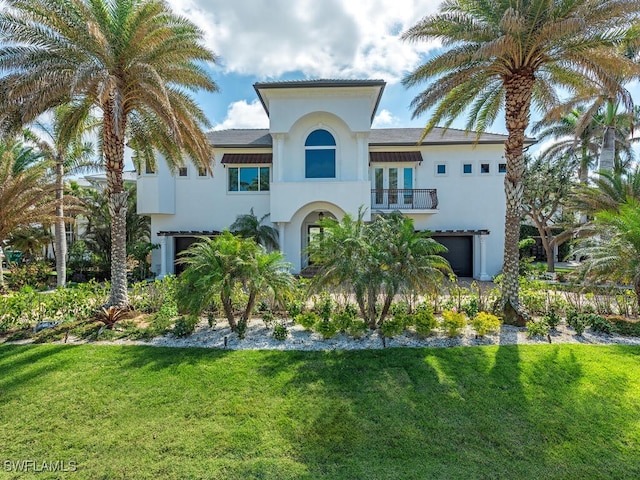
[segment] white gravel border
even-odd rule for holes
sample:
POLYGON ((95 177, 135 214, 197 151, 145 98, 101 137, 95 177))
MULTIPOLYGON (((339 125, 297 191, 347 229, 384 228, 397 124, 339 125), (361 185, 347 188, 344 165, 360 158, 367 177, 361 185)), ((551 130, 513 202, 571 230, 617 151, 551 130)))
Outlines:
MULTIPOLYGON (((527 338, 526 328, 503 325, 498 333, 488 335, 483 338, 477 338, 470 327, 466 328, 462 335, 452 338, 447 337, 443 332, 437 330, 430 336, 421 339, 414 332, 407 332, 391 339, 386 337, 383 345, 382 337, 376 332, 368 333, 358 340, 341 333, 330 339, 324 340, 319 334, 307 331, 302 327, 289 320, 283 322, 289 332, 288 338, 282 342, 272 337, 272 329, 267 329, 261 319, 253 319, 249 322, 245 339, 241 340, 230 329, 226 323, 217 325, 213 330, 209 327, 207 321, 203 319, 196 327, 194 334, 183 338, 177 338, 170 334, 154 338, 148 341, 122 339, 111 341, 92 341, 71 337, 67 338, 67 344, 145 345, 163 347, 194 347, 239 350, 285 350, 308 351, 349 350, 378 349, 396 347, 446 347, 523 344, 609 344, 640 345, 640 338, 598 333, 587 331, 580 337, 563 323, 547 337, 527 338)), ((10 343, 29 344, 30 340, 10 343)))

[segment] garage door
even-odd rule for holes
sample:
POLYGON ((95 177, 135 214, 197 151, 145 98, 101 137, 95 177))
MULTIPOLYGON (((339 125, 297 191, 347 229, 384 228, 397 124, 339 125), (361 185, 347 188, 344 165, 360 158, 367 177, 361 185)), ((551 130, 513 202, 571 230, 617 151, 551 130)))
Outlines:
POLYGON ((473 236, 434 236, 432 237, 447 248, 448 252, 441 255, 448 260, 455 274, 459 277, 473 277, 473 236))

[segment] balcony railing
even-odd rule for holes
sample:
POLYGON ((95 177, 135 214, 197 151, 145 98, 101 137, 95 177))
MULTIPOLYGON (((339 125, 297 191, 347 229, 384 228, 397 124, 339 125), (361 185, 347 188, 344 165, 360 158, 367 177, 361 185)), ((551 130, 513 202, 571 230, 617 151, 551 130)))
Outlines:
POLYGON ((372 209, 394 210, 413 209, 437 209, 438 205, 437 189, 375 189, 371 191, 371 199, 372 209))

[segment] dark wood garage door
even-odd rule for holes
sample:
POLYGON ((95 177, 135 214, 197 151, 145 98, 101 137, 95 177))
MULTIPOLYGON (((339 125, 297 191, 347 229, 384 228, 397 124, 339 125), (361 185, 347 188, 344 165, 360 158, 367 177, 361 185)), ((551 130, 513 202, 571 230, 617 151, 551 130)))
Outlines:
POLYGON ((442 255, 448 260, 455 274, 459 277, 473 277, 473 236, 434 236, 433 238, 447 248, 448 252, 442 255))

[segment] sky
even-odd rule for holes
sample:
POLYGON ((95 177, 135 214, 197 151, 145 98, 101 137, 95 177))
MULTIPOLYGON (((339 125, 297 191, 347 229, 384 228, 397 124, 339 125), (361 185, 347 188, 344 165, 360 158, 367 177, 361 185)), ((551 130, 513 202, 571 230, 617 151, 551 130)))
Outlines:
MULTIPOLYGON (((374 128, 424 126, 428 118, 412 119, 410 103, 421 89, 406 90, 400 83, 402 77, 422 62, 440 46, 437 42, 411 43, 400 40, 400 34, 425 16, 435 13, 440 2, 435 0, 168 0, 175 12, 188 17, 204 31, 206 45, 220 58, 212 68, 212 76, 221 91, 217 93, 200 93, 195 96, 215 129, 242 128, 268 128, 268 119, 252 87, 255 82, 328 78, 333 79, 382 79, 387 83, 374 123, 374 128)), ((496 124, 491 131, 504 132, 504 126, 496 124)))

